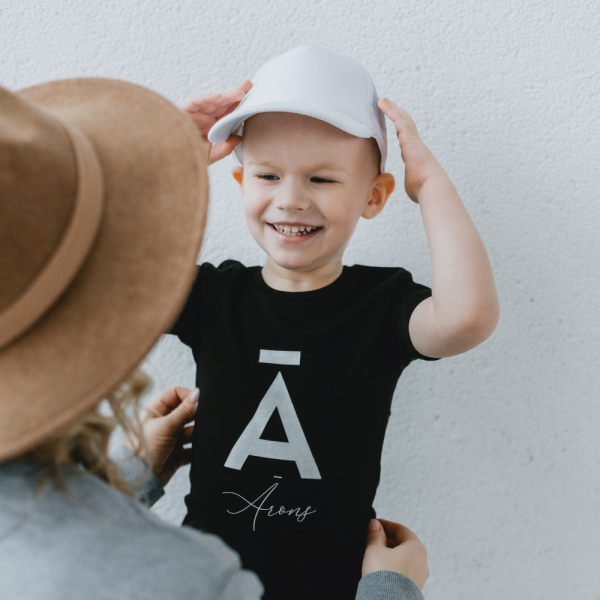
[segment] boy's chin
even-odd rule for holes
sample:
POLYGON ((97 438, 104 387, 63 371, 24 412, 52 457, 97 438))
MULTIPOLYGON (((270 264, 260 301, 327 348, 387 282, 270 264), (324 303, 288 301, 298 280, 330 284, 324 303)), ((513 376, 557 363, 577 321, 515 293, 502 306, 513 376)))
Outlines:
POLYGON ((268 259, 267 264, 271 269, 280 270, 297 273, 314 273, 324 268, 327 269, 329 265, 340 261, 334 258, 329 260, 308 260, 308 257, 298 256, 279 256, 275 254, 267 253, 268 259))
POLYGON ((271 262, 272 266, 277 268, 282 269, 289 271, 299 271, 312 270, 312 265, 308 261, 299 259, 276 257, 269 255, 269 262, 271 262))
POLYGON ((270 252, 266 251, 268 257, 267 261, 272 268, 295 272, 306 271, 310 271, 319 266, 311 257, 306 256, 301 253, 270 252))

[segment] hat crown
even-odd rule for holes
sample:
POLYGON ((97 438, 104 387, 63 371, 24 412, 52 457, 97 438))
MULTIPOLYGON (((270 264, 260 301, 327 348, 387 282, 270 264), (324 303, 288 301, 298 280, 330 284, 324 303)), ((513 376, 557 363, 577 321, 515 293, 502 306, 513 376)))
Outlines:
POLYGON ((240 108, 247 104, 270 102, 302 102, 321 105, 344 114, 361 122, 367 119, 374 87, 374 83, 366 69, 354 60, 324 48, 306 45, 291 50, 270 60, 258 70, 253 80, 253 87, 240 104, 240 108))
POLYGON ((77 184, 77 174, 73 150, 68 136, 63 127, 55 118, 31 103, 0 87, 0 312, 17 299, 43 268, 57 247, 69 222, 74 202, 77 184))
POLYGON ((42 83, 13 93, 0 89, 0 282, 3 287, 0 314, 0 462, 20 455, 92 408, 137 366, 162 334, 173 323, 189 291, 206 219, 208 194, 205 151, 192 121, 168 100, 150 90, 127 82, 102 78, 77 78, 42 83), (15 270, 26 275, 13 280, 15 270))
MULTIPOLYGON (((373 137, 377 141, 381 154, 380 170, 384 173, 387 154, 387 135, 384 115, 378 106, 379 98, 372 77, 364 67, 354 60, 319 46, 305 45, 289 51, 270 60, 259 69, 253 79, 252 87, 234 111, 217 121, 209 131, 208 138, 212 143, 224 142, 232 134, 242 135, 243 122, 256 114, 270 112, 287 112, 301 114, 324 121, 354 136, 365 138, 373 137)), ((242 164, 242 145, 237 145, 234 151, 238 164, 242 164)))

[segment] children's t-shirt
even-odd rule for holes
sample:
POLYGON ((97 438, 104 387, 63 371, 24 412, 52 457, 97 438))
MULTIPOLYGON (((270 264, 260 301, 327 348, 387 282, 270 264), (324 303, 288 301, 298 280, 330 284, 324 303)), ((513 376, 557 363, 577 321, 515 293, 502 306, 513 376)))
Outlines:
POLYGON ((414 282, 405 269, 360 266, 344 267, 339 279, 324 288, 307 292, 282 292, 266 286, 259 267, 248 268, 235 261, 225 261, 218 268, 203 263, 184 309, 172 332, 191 348, 197 365, 197 382, 200 392, 193 439, 190 494, 186 498, 188 513, 183 523, 220 536, 240 554, 244 567, 257 572, 265 587, 265 600, 354 598, 360 575, 368 522, 375 514, 372 504, 380 477, 380 457, 393 394, 400 374, 413 359, 422 358, 410 341, 408 322, 415 307, 432 293, 430 289, 414 282), (332 568, 340 577, 331 578, 332 568))

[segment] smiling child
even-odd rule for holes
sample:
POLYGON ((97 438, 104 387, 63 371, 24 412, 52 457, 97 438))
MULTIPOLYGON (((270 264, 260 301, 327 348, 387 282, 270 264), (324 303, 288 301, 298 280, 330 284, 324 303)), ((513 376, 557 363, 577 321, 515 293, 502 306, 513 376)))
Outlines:
POLYGON ((239 163, 232 172, 240 186, 249 230, 266 255, 264 266, 247 267, 236 261, 202 265, 186 306, 173 332, 194 351, 200 394, 194 436, 186 524, 218 534, 241 555, 244 566, 255 571, 265 583, 265 599, 353 599, 360 576, 367 526, 374 513, 372 505, 379 480, 381 451, 393 396, 401 372, 415 359, 429 360, 463 353, 490 336, 498 320, 498 300, 486 250, 452 182, 420 138, 409 114, 389 100, 379 100, 369 73, 356 62, 323 48, 304 46, 275 58, 260 69, 253 81, 224 94, 198 97, 184 106, 204 137, 215 143, 210 152, 213 162, 234 149, 239 163), (343 254, 360 217, 371 219, 382 211, 395 186, 394 177, 385 171, 387 148, 384 112, 395 124, 405 166, 405 191, 421 210, 432 259, 432 289, 414 282, 406 269, 342 265, 343 254), (325 533, 341 551, 335 554, 314 548, 314 540, 325 533))

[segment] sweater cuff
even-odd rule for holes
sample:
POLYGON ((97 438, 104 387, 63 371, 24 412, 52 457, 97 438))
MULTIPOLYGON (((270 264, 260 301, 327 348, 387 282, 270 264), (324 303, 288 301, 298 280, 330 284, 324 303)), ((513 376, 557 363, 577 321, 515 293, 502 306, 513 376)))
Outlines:
POLYGON ((423 594, 414 582, 404 575, 392 571, 382 570, 370 573, 362 578, 359 583, 356 600, 424 600, 423 594))
POLYGON ((118 466, 121 475, 133 488, 138 500, 150 507, 154 505, 164 494, 164 488, 161 483, 142 460, 134 456, 131 449, 123 444, 119 444, 109 451, 109 456, 118 466))

